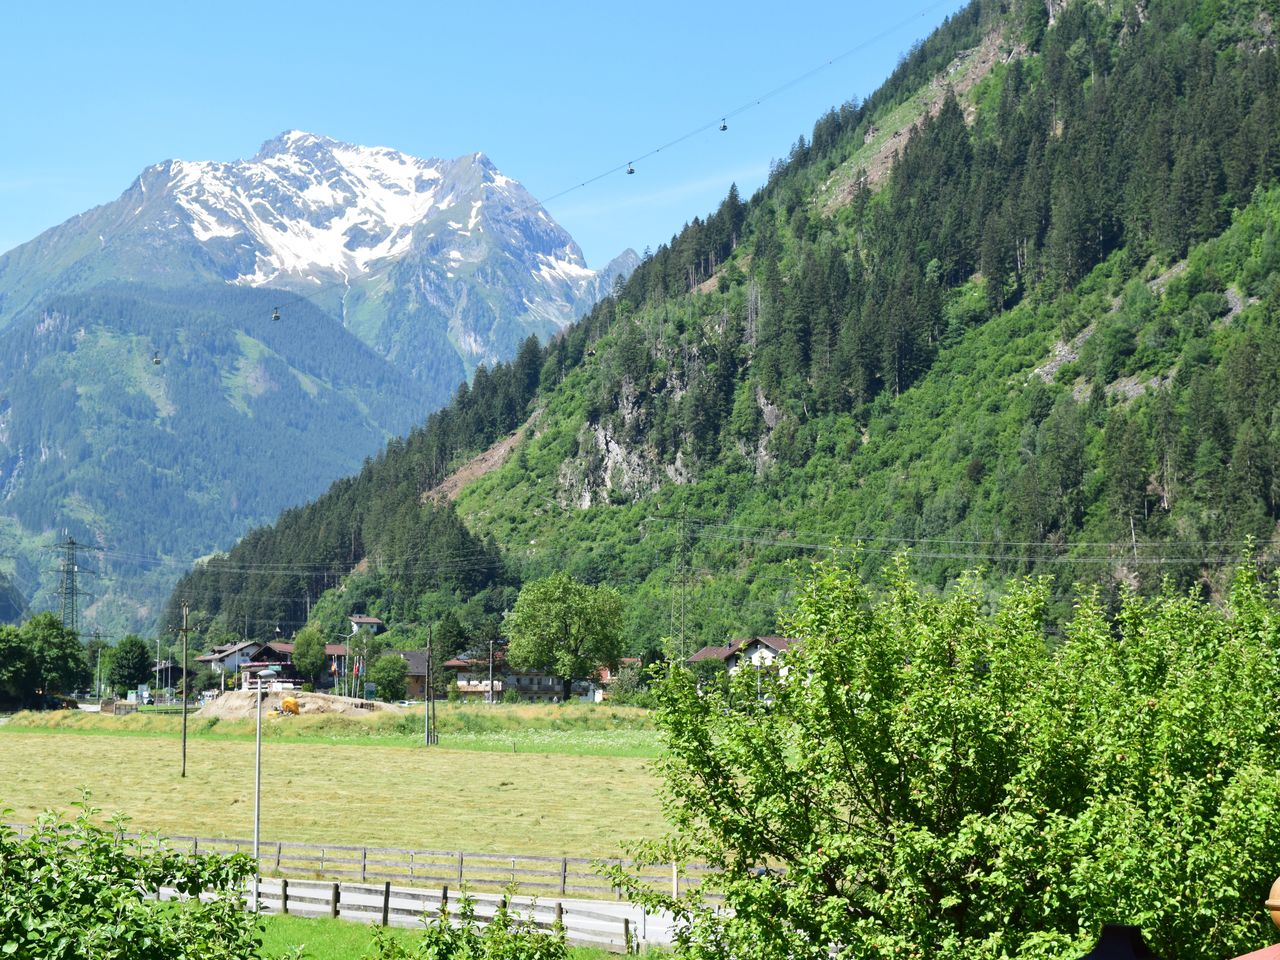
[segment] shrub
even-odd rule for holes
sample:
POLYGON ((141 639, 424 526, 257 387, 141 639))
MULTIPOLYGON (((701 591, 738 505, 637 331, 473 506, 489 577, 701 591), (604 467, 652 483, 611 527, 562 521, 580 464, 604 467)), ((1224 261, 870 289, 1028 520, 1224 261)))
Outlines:
POLYGON ((21 837, 0 823, 0 956, 68 960, 85 957, 97 960, 241 960, 259 955, 260 935, 256 916, 245 911, 240 891, 253 869, 248 856, 186 855, 156 844, 148 846, 124 840, 119 832, 104 829, 91 822, 97 811, 81 803, 78 816, 69 822, 52 813, 39 817, 30 836, 21 837), (177 888, 181 896, 180 904, 149 899, 159 887, 177 888), (213 896, 202 901, 202 892, 213 896))
POLYGON ((848 568, 824 563, 801 585, 796 610, 782 626, 801 643, 788 652, 787 673, 756 694, 754 671, 742 670, 723 691, 678 668, 654 686, 669 753, 660 761, 674 836, 640 850, 651 862, 701 858, 722 870, 723 909, 636 891, 650 906, 672 906, 684 917, 683 950, 689 958, 733 958, 929 956, 934 958, 1071 957, 1085 953, 1105 921, 1137 923, 1159 956, 1204 960, 1237 955, 1270 943, 1269 920, 1259 907, 1280 862, 1280 765, 1274 747, 1280 736, 1280 605, 1243 564, 1224 609, 1168 590, 1154 598, 1127 596, 1113 617, 1094 593, 1081 594, 1061 642, 1050 645, 1046 628, 1048 579, 1018 581, 993 608, 974 578, 943 599, 915 585, 900 562, 884 597, 875 597, 848 568))
POLYGON ((473 899, 464 893, 459 904, 459 912, 453 919, 443 913, 429 922, 422 938, 412 941, 404 941, 392 937, 379 927, 374 929, 371 960, 567 960, 568 953, 563 929, 558 927, 549 933, 541 931, 530 921, 501 906, 487 925, 477 923, 473 899))

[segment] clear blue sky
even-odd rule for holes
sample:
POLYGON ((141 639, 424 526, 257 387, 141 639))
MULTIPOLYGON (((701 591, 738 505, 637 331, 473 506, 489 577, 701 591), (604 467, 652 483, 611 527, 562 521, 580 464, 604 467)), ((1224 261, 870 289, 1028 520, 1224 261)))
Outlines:
POLYGON ((116 198, 146 165, 168 158, 230 160, 252 156, 264 140, 295 127, 354 143, 388 146, 414 155, 448 158, 479 150, 542 199, 658 147, 857 47, 857 51, 729 121, 729 132, 704 132, 637 165, 637 175, 615 174, 546 204, 551 214, 577 239, 594 268, 629 245, 639 251, 667 240, 689 219, 713 209, 735 180, 745 196, 763 183, 769 167, 829 107, 873 92, 908 48, 963 4, 956 0, 907 0, 905 4, 810 2, 712 4, 689 2, 434 3, 369 0, 364 3, 125 2, 113 5, 94 2, 23 4, 6 9, 0 61, 0 253, 86 209, 116 198))

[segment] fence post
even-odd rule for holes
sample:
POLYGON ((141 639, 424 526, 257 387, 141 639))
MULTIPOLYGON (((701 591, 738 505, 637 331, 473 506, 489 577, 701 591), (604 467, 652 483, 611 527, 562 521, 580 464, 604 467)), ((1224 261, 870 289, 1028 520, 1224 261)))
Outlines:
POLYGON ((558 927, 563 927, 563 903, 557 900, 555 911, 555 922, 558 927))
POLYGON ((629 918, 623 917, 622 923, 623 925, 623 936, 624 954, 630 955, 633 952, 631 948, 632 944, 629 918))
POLYGON ((336 882, 332 884, 330 908, 330 917, 336 919, 339 915, 340 888, 340 884, 336 882))
POLYGON ((277 848, 275 858, 275 869, 278 873, 280 869, 282 842, 277 842, 277 848))
POLYGON ((409 853, 410 879, 412 884, 415 879, 415 860, 414 853, 411 849, 409 853))
POLYGON ((288 878, 281 878, 281 913, 285 915, 289 914, 288 895, 288 878))
POLYGON ((367 881, 367 848, 362 848, 361 865, 361 881, 362 883, 367 881))
POLYGON ((442 885, 441 904, 441 916, 447 916, 448 908, 448 895, 449 889, 447 884, 442 885))
POLYGON ((675 899, 679 897, 679 880, 677 864, 673 861, 671 864, 671 873, 672 895, 675 899))
POLYGON ((562 859, 559 891, 562 896, 566 893, 567 873, 567 857, 562 859))
POLYGON ((381 918, 381 925, 384 927, 388 926, 389 916, 389 904, 391 885, 391 881, 385 881, 384 885, 381 918))
POLYGON ((457 884, 461 887, 463 880, 464 859, 464 855, 462 851, 459 851, 457 858, 457 884))

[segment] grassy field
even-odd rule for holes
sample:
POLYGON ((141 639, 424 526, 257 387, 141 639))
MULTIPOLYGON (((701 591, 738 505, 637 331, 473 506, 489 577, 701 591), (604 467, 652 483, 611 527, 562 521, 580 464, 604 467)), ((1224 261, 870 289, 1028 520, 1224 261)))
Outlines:
MULTIPOLYGON (((592 857, 618 855, 626 843, 664 831, 653 776, 645 760, 631 757, 427 748, 282 736, 268 737, 263 745, 262 837, 272 839, 348 844, 592 857)), ((254 742, 249 736, 192 736, 188 746, 188 777, 180 780, 180 746, 171 729, 134 729, 129 736, 85 735, 32 727, 15 718, 0 728, 0 809, 9 808, 6 819, 26 822, 47 808, 65 809, 88 788, 95 806, 130 816, 133 829, 216 837, 250 837, 252 832, 254 742)), ((132 718, 99 718, 99 726, 82 726, 71 716, 70 730, 99 730, 101 723, 132 718)), ((143 718, 150 722, 170 721, 167 717, 143 718)))
MULTIPOLYGON (((277 957, 298 946, 304 947, 303 956, 309 960, 359 960, 373 942, 370 928, 358 923, 322 918, 315 919, 278 916, 264 917, 265 931, 261 956, 265 958, 277 957)), ((570 948, 571 960, 604 960, 612 955, 602 950, 583 948, 570 948)), ((411 940, 418 934, 411 930, 389 929, 390 935, 405 942, 411 940)))
MULTIPOLYGON (((523 754, 529 753, 650 759, 660 754, 659 736, 647 711, 633 708, 575 704, 559 705, 479 705, 439 704, 436 708, 442 746, 450 749, 523 754)), ((401 715, 383 714, 353 717, 330 714, 295 717, 264 717, 264 738, 273 741, 409 746, 422 742, 423 713, 420 706, 401 715)), ((120 718, 75 711, 15 714, 0 731, 51 731, 120 736, 177 736, 182 724, 179 716, 135 713, 120 718)), ((234 741, 254 738, 254 719, 221 720, 192 715, 189 720, 189 735, 192 739, 234 741)))

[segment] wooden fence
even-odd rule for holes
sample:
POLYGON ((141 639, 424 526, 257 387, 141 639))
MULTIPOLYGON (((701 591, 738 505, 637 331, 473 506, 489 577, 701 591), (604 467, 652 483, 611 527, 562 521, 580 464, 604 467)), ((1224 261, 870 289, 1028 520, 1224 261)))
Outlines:
MULTIPOLYGON (((259 841, 260 872, 263 876, 303 879, 334 879, 363 883, 379 881, 418 886, 465 888, 474 893, 508 893, 513 886, 520 895, 622 900, 622 892, 598 871, 602 864, 621 865, 647 886, 666 889, 677 895, 700 887, 712 871, 703 863, 639 867, 632 860, 613 858, 551 857, 514 854, 301 843, 288 841, 259 841)), ((252 854, 251 839, 170 836, 164 838, 171 846, 199 853, 252 854)), ((151 835, 126 833, 125 838, 145 842, 151 835)), ((10 824, 19 834, 29 830, 29 826, 10 824)), ((720 899, 708 890, 707 900, 720 899)))

